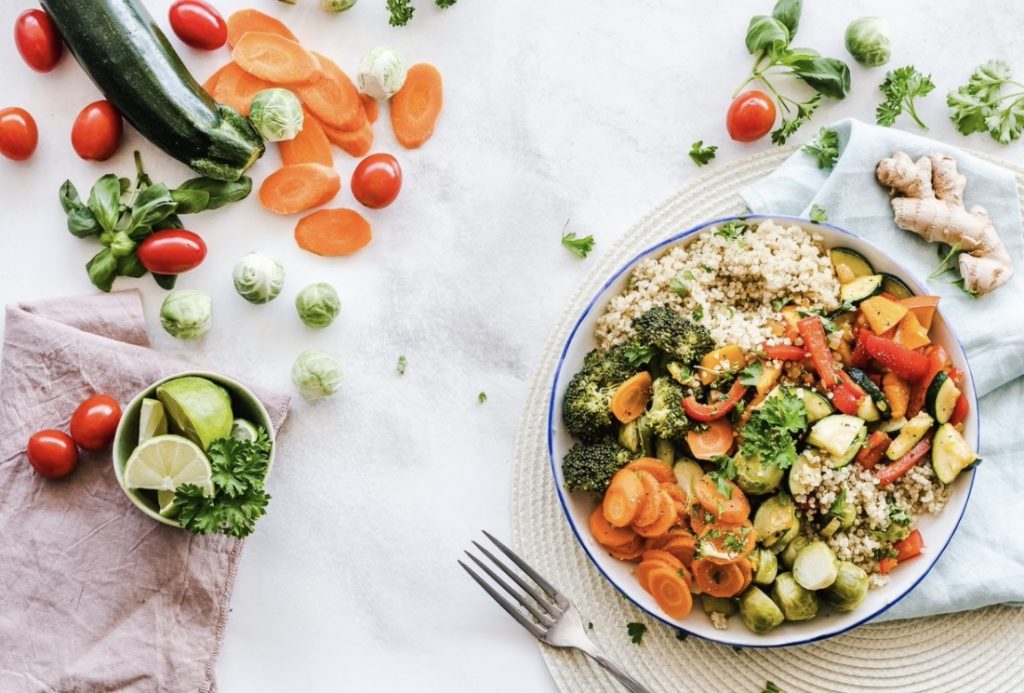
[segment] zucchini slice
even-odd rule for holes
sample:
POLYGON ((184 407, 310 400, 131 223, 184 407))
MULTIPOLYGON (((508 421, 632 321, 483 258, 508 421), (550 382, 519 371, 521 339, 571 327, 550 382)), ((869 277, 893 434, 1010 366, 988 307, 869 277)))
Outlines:
POLYGON ((870 396, 865 396, 859 404, 856 412, 856 416, 870 423, 879 421, 882 417, 881 413, 870 396))
POLYGON ((882 292, 890 294, 899 299, 909 298, 915 295, 908 285, 899 278, 894 275, 887 273, 882 273, 883 279, 882 288, 882 292))
POLYGON ((980 461, 980 457, 973 451, 956 428, 952 424, 946 423, 939 427, 933 438, 933 444, 931 453, 933 469, 940 482, 947 485, 953 482, 962 470, 980 461))
MULTIPOLYGON (((851 444, 842 454, 836 455, 832 455, 827 459, 826 464, 833 469, 837 469, 845 466, 852 462, 863 447, 867 437, 867 429, 864 425, 859 431, 851 444)), ((864 399, 869 402, 869 397, 864 399)), ((861 417, 853 417, 858 419, 861 417)))
POLYGON ((865 276, 875 274, 874 269, 864 256, 857 252, 848 248, 838 247, 830 250, 829 255, 838 276, 846 275, 850 276, 854 279, 865 276), (846 271, 840 270, 839 267, 844 267, 846 271))
MULTIPOLYGON (((856 368, 848 368, 848 374, 853 381, 867 394, 881 418, 889 418, 891 411, 890 404, 881 389, 870 378, 863 370, 856 368)), ((879 420, 877 418, 868 420, 879 420)))
POLYGON ((832 414, 834 410, 829 400, 820 394, 810 389, 797 386, 779 386, 772 390, 764 399, 785 395, 798 397, 804 402, 807 412, 809 423, 814 423, 832 414))
POLYGON ((834 414, 820 420, 813 426, 807 439, 808 443, 834 456, 844 456, 853 444, 860 433, 866 430, 865 421, 857 417, 843 414, 834 414))
POLYGON ((888 460, 893 461, 897 460, 910 451, 924 436, 933 425, 934 419, 926 412, 922 411, 906 423, 900 430, 898 435, 886 450, 886 456, 888 460))
POLYGON ((925 400, 927 409, 938 424, 946 424, 950 419, 961 392, 946 372, 941 371, 934 376, 928 387, 925 400))
POLYGON ((855 305, 869 298, 882 292, 883 276, 879 274, 874 274, 859 277, 848 283, 840 286, 840 299, 842 303, 847 304, 855 305))

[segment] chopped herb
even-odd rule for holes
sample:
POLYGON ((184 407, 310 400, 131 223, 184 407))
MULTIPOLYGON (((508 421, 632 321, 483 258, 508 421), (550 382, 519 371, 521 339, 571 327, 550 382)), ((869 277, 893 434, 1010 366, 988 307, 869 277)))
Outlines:
POLYGON ((839 518, 841 519, 846 512, 847 504, 846 505, 847 491, 844 485, 837 495, 835 500, 829 508, 828 515, 839 518))
POLYGON ((732 486, 729 482, 736 478, 737 473, 732 458, 725 455, 720 455, 711 460, 714 464, 718 465, 718 469, 711 472, 707 475, 716 482, 716 489, 719 494, 729 499, 732 499, 732 486))
POLYGON ((1011 79, 1010 65, 1000 60, 992 60, 976 68, 967 84, 947 93, 947 104, 951 109, 950 117, 959 133, 966 135, 976 132, 988 132, 991 137, 1002 144, 1007 144, 1019 138, 1024 128, 1024 84, 1011 79), (1010 86, 1010 93, 1002 94, 1004 86, 1010 86))
POLYGON ((406 371, 407 363, 407 358, 403 355, 399 355, 396 368, 398 375, 404 375, 406 371))
POLYGON ((686 641, 690 634, 682 630, 676 632, 676 639, 680 641, 686 641))
POLYGON ((655 349, 648 345, 641 344, 637 342, 632 342, 624 346, 623 353, 630 365, 637 367, 650 362, 655 354, 655 349))
POLYGON ((748 230, 748 225, 742 221, 730 221, 718 227, 713 235, 732 241, 738 240, 742 234, 748 230))
POLYGON ((589 630, 593 630, 593 622, 588 622, 588 624, 587 626, 589 630))
POLYGON ((706 272, 713 272, 714 270, 713 268, 705 263, 702 263, 699 268, 706 272))
POLYGON ((800 149, 810 155, 815 157, 819 168, 832 168, 836 163, 839 155, 838 150, 838 132, 831 128, 823 127, 815 137, 800 149))
POLYGON ((478 400, 480 404, 482 404, 486 402, 488 398, 488 397, 486 393, 481 391, 478 395, 478 400))
POLYGON ((776 684, 769 680, 765 684, 764 689, 761 693, 782 693, 782 691, 776 684))
POLYGON ((694 321, 698 322, 702 321, 704 315, 704 311, 702 306, 698 305, 692 312, 692 317, 694 321))
POLYGON ((435 0, 437 7, 444 9, 450 7, 456 4, 457 0, 435 0))
POLYGON ((745 538, 751 528, 744 527, 740 532, 732 531, 726 533, 723 543, 726 549, 732 554, 738 554, 743 552, 746 548, 746 542, 745 538))
POLYGON ((742 440, 740 451, 745 457, 759 456, 762 464, 777 466, 782 469, 788 469, 796 461, 797 455, 794 436, 806 430, 808 423, 806 406, 801 398, 784 392, 782 395, 765 399, 759 409, 755 411, 740 433, 742 440))
POLYGON ((686 268, 682 275, 685 280, 690 281, 695 281, 696 278, 692 271, 686 268))
POLYGON ((783 297, 772 300, 771 305, 774 311, 778 312, 792 301, 792 297, 788 296, 783 297))
POLYGON ((975 297, 974 293, 966 289, 959 270, 959 256, 964 252, 961 244, 958 242, 951 246, 947 244, 939 244, 938 251, 940 262, 936 269, 927 279, 930 281, 938 281, 940 277, 949 273, 955 278, 948 282, 956 286, 970 296, 975 297))
POLYGON ((683 281, 681 276, 677 276, 672 279, 669 285, 669 289, 681 296, 684 296, 689 293, 689 286, 683 281))
POLYGON ((835 322, 822 311, 813 311, 799 310, 798 314, 803 317, 809 317, 814 316, 819 318, 826 333, 831 333, 835 332, 839 329, 835 322))
POLYGON ((890 500, 888 506, 889 519, 891 523, 903 526, 910 525, 912 520, 904 507, 890 500))
POLYGON ((698 140, 692 144, 689 154, 692 161, 698 166, 704 166, 714 159, 718 147, 714 145, 704 146, 703 140, 698 140))
POLYGON ((887 99, 876 108, 876 121, 879 125, 892 126, 899 115, 906 111, 921 128, 928 129, 916 113, 914 99, 928 95, 935 87, 930 75, 921 74, 913 65, 909 65, 888 71, 883 82, 879 87, 887 99))
POLYGON ((411 4, 411 0, 387 0, 386 5, 390 15, 389 24, 396 27, 406 25, 413 15, 415 11, 411 4))
POLYGON ((627 624, 627 632, 629 635, 632 642, 637 645, 641 645, 643 637, 647 631, 647 627, 644 623, 632 622, 627 624))
POLYGON ((764 371, 763 365, 759 362, 755 362, 749 365, 742 370, 739 377, 741 384, 751 386, 756 386, 764 371))
POLYGON ((574 232, 567 232, 562 234, 561 241, 562 245, 571 252, 580 258, 584 260, 593 249, 595 241, 592 235, 578 238, 574 232))
POLYGON ((726 306, 726 311, 728 318, 728 319, 732 319, 735 315, 736 311, 735 310, 732 306, 726 306))
POLYGON ((828 220, 828 216, 827 211, 815 203, 812 206, 809 213, 809 219, 815 223, 820 223, 828 220))
POLYGON ((734 421, 738 421, 741 417, 744 411, 746 406, 746 402, 744 400, 740 400, 734 407, 733 411, 734 417, 734 421))

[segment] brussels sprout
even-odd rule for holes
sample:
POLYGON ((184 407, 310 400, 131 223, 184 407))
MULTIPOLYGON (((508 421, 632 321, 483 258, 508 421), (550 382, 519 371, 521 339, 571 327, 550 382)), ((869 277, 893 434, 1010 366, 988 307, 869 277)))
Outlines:
POLYGON ((389 99, 403 87, 407 74, 407 69, 400 55, 394 49, 386 47, 377 47, 365 54, 360 63, 357 75, 357 80, 360 91, 372 97, 380 99, 389 99))
POLYGON ((877 67, 883 65, 889 61, 891 54, 891 47, 889 23, 882 17, 862 17, 851 22, 846 31, 845 38, 846 48, 858 63, 868 67, 877 67))
POLYGON ((655 457, 666 463, 667 465, 672 466, 675 458, 675 450, 674 445, 671 440, 656 438, 655 445, 655 457))
POLYGON ((740 615, 746 626, 755 633, 762 634, 767 632, 784 622, 784 615, 776 603, 757 587, 751 586, 740 598, 739 603, 740 615))
POLYGON ((163 301, 160 312, 160 318, 163 328, 174 337, 181 339, 192 339, 200 337, 211 328, 212 300, 210 296, 198 290, 188 289, 179 289, 169 293, 163 301))
POLYGON ((737 614, 738 607, 735 599, 721 598, 714 597, 705 594, 701 596, 702 604, 704 612, 709 616, 713 613, 719 613, 723 615, 727 618, 737 614))
POLYGON ((784 470, 776 465, 767 465, 762 462, 759 455, 748 457, 739 452, 733 459, 737 475, 734 482, 745 492, 751 495, 763 495, 774 492, 780 484, 784 476, 784 470))
POLYGON ((806 451, 799 455, 789 470, 788 485, 790 493, 794 495, 804 495, 810 493, 813 489, 815 485, 808 483, 808 478, 812 479, 816 478, 820 484, 820 463, 812 461, 807 455, 806 451))
POLYGON ((302 395, 308 398, 316 398, 329 396, 340 388, 342 376, 339 364, 331 355, 319 350, 307 350, 300 354, 293 365, 291 372, 291 379, 302 395))
POLYGON ((754 552, 754 556, 757 563, 754 576, 753 581, 759 584, 766 585, 771 585, 777 575, 778 567, 778 560, 776 555, 772 551, 762 548, 754 552))
POLYGON ((836 579, 838 572, 838 561, 832 549, 822 541, 812 541, 798 551, 792 567, 792 575, 800 585, 809 590, 819 590, 830 586, 836 579))
POLYGON ((322 282, 309 285, 298 293, 295 303, 299 318, 308 326, 318 328, 324 328, 331 324, 340 311, 340 299, 337 292, 330 284, 322 282))
POLYGON ((304 116, 300 101, 291 91, 281 88, 272 88, 258 92, 251 102, 249 120, 264 140, 276 142, 294 139, 303 128, 304 116))
POLYGON ((817 614, 819 604, 815 593, 802 587, 789 572, 778 574, 772 588, 772 598, 779 607, 787 620, 792 621, 809 620, 817 614))
POLYGON ((285 276, 284 269, 280 262, 262 253, 256 252, 251 252, 240 259, 233 268, 233 279, 234 287, 241 297, 254 304, 261 304, 269 302, 279 295, 283 287, 285 276))
POLYGON ((694 498, 696 493, 695 489, 697 481, 704 475, 703 469, 694 461, 682 458, 674 465, 673 469, 677 482, 686 494, 687 498, 694 498))
POLYGON ((787 543, 784 549, 778 556, 783 567, 787 569, 792 569, 799 551, 810 543, 810 539, 804 535, 799 535, 787 543))
POLYGON ((843 612, 849 612, 858 607, 866 598, 869 588, 869 579, 867 573, 860 567, 850 562, 840 561, 835 581, 828 588, 822 592, 822 599, 828 604, 837 610, 843 612))
POLYGON ((796 513, 796 509, 789 496, 782 492, 775 496, 764 501, 756 512, 753 525, 760 543, 765 547, 772 548, 784 537, 799 530, 799 521, 796 513))
POLYGON ((322 9, 328 12, 337 13, 343 12, 355 6, 358 0, 321 0, 321 5, 322 9))

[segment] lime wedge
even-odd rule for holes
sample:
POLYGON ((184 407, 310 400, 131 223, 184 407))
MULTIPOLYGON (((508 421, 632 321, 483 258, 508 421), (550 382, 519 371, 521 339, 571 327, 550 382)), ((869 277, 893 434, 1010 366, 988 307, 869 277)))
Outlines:
POLYGON ((240 441, 255 441, 258 436, 258 432, 256 426, 247 420, 239 418, 233 421, 230 437, 240 441))
POLYGON ((126 487, 134 489, 148 489, 173 492, 180 484, 194 484, 207 488, 211 487, 211 467, 203 451, 192 441, 176 435, 162 435, 149 439, 138 446, 129 458, 124 471, 124 480, 126 487))
POLYGON ((223 388, 204 378, 193 376, 188 376, 169 381, 158 387, 156 391, 157 398, 164 406, 173 431, 185 436, 206 450, 214 440, 230 436, 233 418, 229 395, 223 388))
POLYGON ((168 433, 168 426, 165 408, 157 399, 145 398, 141 402, 138 443, 142 443, 151 438, 168 433))
POLYGON ((174 517, 177 513, 177 508, 174 503, 175 495, 175 491, 161 490, 157 490, 157 497, 159 508, 159 514, 164 517, 174 517))

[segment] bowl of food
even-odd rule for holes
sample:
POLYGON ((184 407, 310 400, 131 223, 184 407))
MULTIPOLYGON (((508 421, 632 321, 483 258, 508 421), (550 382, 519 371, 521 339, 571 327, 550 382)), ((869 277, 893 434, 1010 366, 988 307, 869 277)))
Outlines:
POLYGON ((246 534, 266 507, 263 485, 272 464, 276 446, 271 418, 259 399, 240 382, 209 372, 186 372, 160 379, 137 394, 125 408, 113 442, 113 465, 117 481, 131 502, 146 515, 164 524, 182 528, 181 514, 183 502, 189 515, 189 530, 246 534))
POLYGON ((581 546, 606 579, 639 607, 668 625, 710 640, 736 646, 770 647, 805 643, 839 634, 877 616, 912 590, 930 570, 956 530, 970 496, 979 437, 976 396, 965 354, 936 297, 882 250, 842 228, 789 217, 748 216, 710 221, 646 249, 612 276, 584 310, 566 342, 553 382, 549 411, 549 454, 560 503, 581 546))

